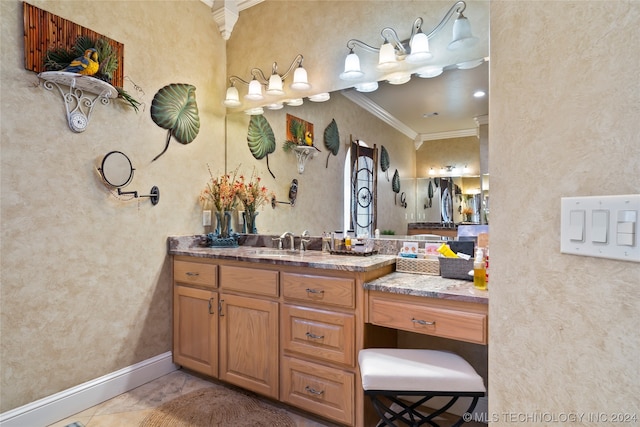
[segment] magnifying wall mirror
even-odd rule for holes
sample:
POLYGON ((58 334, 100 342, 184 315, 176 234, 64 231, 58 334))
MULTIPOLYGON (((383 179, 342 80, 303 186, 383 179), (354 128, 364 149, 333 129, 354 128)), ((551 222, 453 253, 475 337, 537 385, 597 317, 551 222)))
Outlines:
POLYGON ((139 195, 137 191, 122 191, 121 189, 129 184, 133 180, 134 169, 130 160, 127 155, 119 151, 111 151, 104 157, 99 171, 105 183, 111 187, 116 188, 119 195, 131 194, 134 198, 143 197, 149 197, 152 204, 155 205, 159 202, 159 190, 157 186, 153 186, 148 195, 139 195))

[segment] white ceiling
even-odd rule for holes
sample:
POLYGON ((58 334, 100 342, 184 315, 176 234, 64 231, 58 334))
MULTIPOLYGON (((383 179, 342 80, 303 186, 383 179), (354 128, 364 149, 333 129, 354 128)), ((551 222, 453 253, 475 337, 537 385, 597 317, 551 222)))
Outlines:
POLYGON ((461 136, 465 134, 474 134, 477 124, 475 119, 488 115, 488 61, 475 68, 466 70, 458 69, 450 69, 437 77, 424 79, 413 76, 410 82, 400 85, 392 85, 386 82, 380 82, 378 90, 368 93, 358 93, 353 88, 343 92, 347 97, 398 129, 413 139, 421 140, 434 139, 448 133, 452 136, 461 136), (482 98, 474 98, 473 93, 481 89, 486 95, 482 98))

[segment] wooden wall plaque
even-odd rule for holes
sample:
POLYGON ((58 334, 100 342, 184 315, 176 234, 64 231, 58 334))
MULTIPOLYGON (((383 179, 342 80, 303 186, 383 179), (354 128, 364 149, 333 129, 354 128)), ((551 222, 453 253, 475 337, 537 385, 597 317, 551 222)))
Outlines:
POLYGON ((116 53, 118 61, 118 69, 113 73, 112 86, 123 87, 124 44, 118 42, 89 29, 29 4, 23 1, 24 38, 25 69, 38 73, 46 71, 44 65, 47 51, 56 48, 71 49, 79 36, 87 36, 94 40, 101 38, 108 42, 116 53))

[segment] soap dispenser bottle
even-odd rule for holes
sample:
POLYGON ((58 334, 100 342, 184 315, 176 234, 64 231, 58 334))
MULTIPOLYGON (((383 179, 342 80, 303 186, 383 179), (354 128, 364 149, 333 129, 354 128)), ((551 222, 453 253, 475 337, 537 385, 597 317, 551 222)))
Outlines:
POLYGON ((485 262, 483 253, 483 249, 477 246, 474 259, 474 287, 478 289, 485 290, 487 289, 486 277, 485 262))

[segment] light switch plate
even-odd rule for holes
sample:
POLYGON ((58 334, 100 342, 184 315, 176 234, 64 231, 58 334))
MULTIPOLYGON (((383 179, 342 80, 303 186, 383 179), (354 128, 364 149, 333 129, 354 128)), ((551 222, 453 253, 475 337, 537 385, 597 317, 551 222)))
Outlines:
POLYGON ((640 217, 640 194, 634 195, 617 195, 574 197, 565 197, 561 199, 561 253, 615 259, 636 262, 640 262, 640 228, 638 224, 640 217), (583 233, 582 240, 576 239, 576 218, 581 217, 575 212, 584 212, 583 233))

